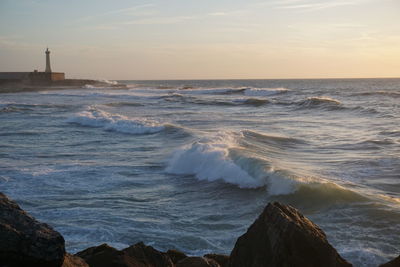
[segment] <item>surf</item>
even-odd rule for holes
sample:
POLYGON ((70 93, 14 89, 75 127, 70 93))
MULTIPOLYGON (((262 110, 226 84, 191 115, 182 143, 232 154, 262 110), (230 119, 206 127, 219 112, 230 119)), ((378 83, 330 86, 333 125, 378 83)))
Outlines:
POLYGON ((101 128, 107 131, 111 131, 128 134, 153 134, 165 130, 166 126, 155 121, 143 118, 130 118, 122 115, 109 113, 93 107, 92 107, 87 110, 76 114, 67 119, 67 123, 77 124, 83 126, 101 128))

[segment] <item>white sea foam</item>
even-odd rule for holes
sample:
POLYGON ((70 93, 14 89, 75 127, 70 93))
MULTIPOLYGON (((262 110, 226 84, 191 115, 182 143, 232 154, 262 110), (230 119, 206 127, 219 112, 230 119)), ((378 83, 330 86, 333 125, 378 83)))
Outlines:
POLYGON ((230 159, 229 154, 229 149, 235 146, 235 140, 234 136, 224 133, 220 133, 212 138, 204 138, 197 141, 176 151, 169 162, 166 172, 174 174, 187 174, 194 175, 200 180, 206 180, 211 181, 222 180, 228 183, 237 185, 241 188, 256 188, 264 185, 264 182, 251 176, 243 169, 230 159))
POLYGON ((81 112, 69 118, 67 122, 71 123, 75 123, 84 126, 97 127, 102 128, 106 130, 130 134, 147 134, 156 133, 161 131, 165 129, 165 126, 153 121, 147 119, 139 118, 130 118, 121 115, 108 113, 107 112, 92 108, 90 110, 81 112))
POLYGON ((274 170, 270 163, 264 159, 251 157, 240 153, 241 149, 237 141, 238 138, 244 138, 241 134, 221 132, 216 135, 211 137, 201 139, 176 151, 168 163, 166 171, 173 174, 186 174, 193 175, 200 180, 214 181, 219 180, 236 185, 240 188, 255 188, 262 187, 267 185, 269 194, 274 195, 289 194, 295 191, 299 182, 294 177, 286 176, 274 170))
POLYGON ((98 80, 98 81, 112 85, 116 85, 119 83, 117 81, 113 81, 105 79, 102 79, 98 80))
POLYGON ((244 93, 247 96, 268 96, 285 93, 290 90, 286 88, 249 88, 245 90, 244 93))
POLYGON ((306 104, 324 104, 328 103, 329 104, 333 104, 337 105, 341 104, 339 100, 334 99, 330 97, 324 96, 319 96, 315 97, 308 97, 306 101, 306 104))
MULTIPOLYGON (((223 132, 200 139, 175 151, 168 163, 166 170, 167 173, 182 175, 194 175, 198 180, 215 181, 221 181, 238 186, 240 188, 257 188, 266 186, 269 195, 286 195, 296 193, 302 194, 310 191, 321 191, 323 196, 327 188, 337 193, 348 192, 336 184, 328 183, 323 179, 318 178, 299 176, 293 173, 280 169, 276 169, 268 159, 248 154, 245 148, 240 146, 241 138, 246 138, 243 133, 223 132)), ((356 196, 354 199, 359 200, 356 196)), ((352 196, 352 192, 348 193, 352 196)))
POLYGON ((234 93, 238 93, 244 90, 243 88, 200 88, 196 89, 183 89, 179 90, 179 93, 184 94, 198 95, 211 94, 223 94, 234 93))

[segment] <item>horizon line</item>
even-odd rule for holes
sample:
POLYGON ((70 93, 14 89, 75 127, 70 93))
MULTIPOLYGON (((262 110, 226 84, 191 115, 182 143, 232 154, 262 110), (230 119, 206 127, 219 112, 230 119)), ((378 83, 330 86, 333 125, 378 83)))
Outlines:
POLYGON ((344 77, 322 78, 211 78, 209 79, 205 78, 189 79, 183 78, 185 79, 107 79, 105 80, 122 81, 200 81, 209 80, 213 81, 234 80, 339 80, 339 79, 343 80, 368 79, 400 79, 400 76, 396 77, 350 77, 344 78, 344 77))

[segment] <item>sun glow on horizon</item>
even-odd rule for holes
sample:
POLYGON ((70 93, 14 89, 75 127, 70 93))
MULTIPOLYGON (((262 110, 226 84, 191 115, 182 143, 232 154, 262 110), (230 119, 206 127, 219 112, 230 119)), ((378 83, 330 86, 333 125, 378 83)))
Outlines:
POLYGON ((52 51, 52 66, 55 71, 65 71, 68 77, 118 79, 218 79, 277 78, 317 78, 400 77, 400 25, 399 20, 400 2, 393 0, 279 0, 197 1, 129 1, 125 0, 112 3, 108 1, 78 1, 60 2, 40 0, 34 1, 28 0, 20 1, 2 0, 0 4, 0 24, 9 26, 0 28, 0 71, 30 71, 34 69, 44 69, 43 50, 48 44, 52 51))

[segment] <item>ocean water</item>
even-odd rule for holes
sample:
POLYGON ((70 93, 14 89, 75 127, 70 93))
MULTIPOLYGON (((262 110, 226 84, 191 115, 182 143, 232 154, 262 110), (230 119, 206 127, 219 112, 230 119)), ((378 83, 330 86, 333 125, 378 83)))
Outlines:
POLYGON ((192 81, 122 81, 128 88, 93 87, 0 95, 0 190, 12 198, 39 220, 49 223, 65 237, 67 250, 73 253, 105 242, 120 249, 140 241, 161 250, 177 249, 194 256, 211 252, 229 254, 237 238, 246 231, 268 202, 279 201, 296 207, 324 230, 329 240, 343 256, 356 266, 375 266, 400 255, 400 79, 327 80, 242 80, 192 81))

